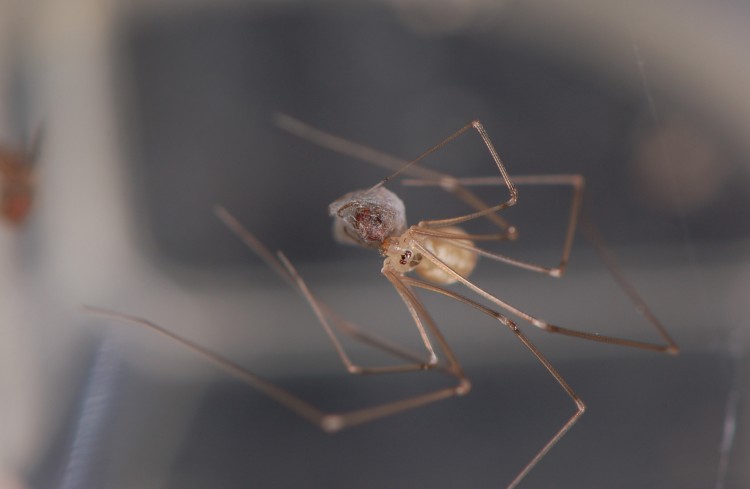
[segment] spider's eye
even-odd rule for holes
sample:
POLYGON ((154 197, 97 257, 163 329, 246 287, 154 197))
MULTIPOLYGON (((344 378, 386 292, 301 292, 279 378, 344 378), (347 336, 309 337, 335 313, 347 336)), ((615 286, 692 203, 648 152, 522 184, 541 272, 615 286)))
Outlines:
POLYGON ((402 254, 400 256, 399 264, 406 265, 411 259, 413 255, 413 254, 410 250, 407 250, 402 254))

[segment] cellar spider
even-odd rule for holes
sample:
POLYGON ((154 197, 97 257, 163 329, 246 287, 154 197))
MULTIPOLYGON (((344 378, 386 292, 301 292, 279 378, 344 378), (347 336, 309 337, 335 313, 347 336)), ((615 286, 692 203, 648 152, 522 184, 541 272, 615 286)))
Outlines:
POLYGON ((21 224, 26 218, 32 205, 35 182, 35 164, 38 158, 41 141, 41 129, 36 132, 29 148, 20 151, 11 149, 7 147, 0 147, 0 213, 4 219, 16 226, 21 224))
POLYGON ((325 413, 292 393, 203 347, 144 319, 99 308, 87 307, 88 311, 136 323, 161 333, 211 361, 326 431, 333 432, 448 398, 466 395, 472 387, 451 347, 415 292, 421 289, 439 294, 478 310, 506 327, 543 366, 573 401, 576 410, 506 487, 514 488, 579 419, 585 410, 585 404, 547 359, 507 315, 511 315, 545 331, 573 337, 677 355, 678 347, 632 286, 623 277, 612 254, 606 249, 598 232, 588 220, 582 220, 584 232, 596 247, 615 280, 636 307, 656 329, 665 344, 650 343, 590 333, 555 325, 517 308, 475 284, 469 277, 481 257, 554 277, 561 277, 566 269, 582 204, 584 181, 581 175, 531 175, 510 177, 480 121, 471 122, 411 161, 402 160, 324 132, 283 114, 277 114, 276 123, 279 127, 313 143, 396 172, 372 187, 348 193, 332 203, 328 209, 334 220, 334 235, 337 241, 377 250, 384 258, 381 272, 399 294, 417 329, 426 354, 417 354, 367 332, 343 318, 314 294, 283 252, 273 253, 223 207, 216 206, 216 215, 273 270, 303 296, 322 326, 347 372, 360 375, 428 370, 436 370, 455 379, 454 385, 403 399, 349 412, 325 413), (480 248, 474 243, 516 239, 517 229, 498 213, 516 204, 518 199, 517 185, 560 185, 572 187, 573 191, 561 256, 556 266, 549 267, 515 259, 480 248), (473 208, 471 213, 450 218, 426 221, 407 227, 403 202, 384 186, 400 173, 414 177, 404 183, 415 186, 438 186, 473 208), (500 176, 481 178, 457 178, 422 166, 420 161, 471 130, 479 135, 500 176), (352 338, 402 360, 398 365, 362 366, 351 360, 336 332, 352 338), (487 205, 469 188, 480 185, 505 186, 509 196, 495 204, 487 205), (457 225, 481 218, 490 222, 496 230, 487 234, 468 234, 457 225), (493 309, 446 287, 452 284, 459 284, 494 305, 493 309), (413 270, 420 278, 408 275, 413 270))

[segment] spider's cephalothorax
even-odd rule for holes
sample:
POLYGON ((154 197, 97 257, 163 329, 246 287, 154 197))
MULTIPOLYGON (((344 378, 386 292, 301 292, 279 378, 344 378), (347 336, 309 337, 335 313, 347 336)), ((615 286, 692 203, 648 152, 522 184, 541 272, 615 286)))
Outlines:
POLYGON ((422 263, 423 257, 419 252, 414 250, 411 237, 408 232, 400 236, 394 236, 387 239, 383 244, 380 250, 381 254, 386 258, 386 266, 391 268, 399 273, 406 273, 416 268, 422 263))
MULTIPOLYGON (((461 276, 468 277, 475 268, 479 257, 477 253, 471 249, 475 245, 470 239, 448 239, 432 236, 416 238, 412 232, 407 231, 402 235, 389 238, 384 242, 381 252, 386 258, 386 266, 402 274, 407 273, 413 270, 424 279, 434 283, 446 285, 455 283, 458 279, 439 265, 434 258, 461 276), (419 249, 424 248, 434 259, 425 258, 419 249), (415 246, 415 238, 419 241, 419 246, 415 246)), ((442 232, 458 236, 466 234, 461 228, 453 226, 439 228, 442 232)))
POLYGON ((392 192, 383 187, 374 189, 358 190, 346 194, 329 205, 329 213, 334 219, 334 237, 341 243, 357 245, 370 248, 379 248, 388 237, 401 235, 406 229, 405 207, 401 199, 392 192))

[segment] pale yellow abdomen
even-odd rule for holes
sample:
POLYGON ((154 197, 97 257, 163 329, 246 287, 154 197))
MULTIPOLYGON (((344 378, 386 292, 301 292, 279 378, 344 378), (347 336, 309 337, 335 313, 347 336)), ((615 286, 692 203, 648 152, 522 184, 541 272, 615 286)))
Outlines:
MULTIPOLYGON (((429 251, 445 264, 463 277, 468 277, 475 268, 478 258, 477 252, 457 246, 453 243, 460 243, 473 247, 473 242, 469 240, 459 240, 425 236, 418 241, 429 251)), ((425 257, 414 270, 418 274, 425 279, 438 284, 448 285, 458 280, 425 257)), ((439 231, 454 234, 466 234, 461 228, 451 226, 437 229, 439 231)))

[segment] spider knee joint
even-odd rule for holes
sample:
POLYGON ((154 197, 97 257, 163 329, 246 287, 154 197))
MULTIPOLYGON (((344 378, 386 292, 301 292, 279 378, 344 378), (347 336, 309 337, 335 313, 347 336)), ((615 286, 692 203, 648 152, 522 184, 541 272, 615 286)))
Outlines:
POLYGON ((542 329, 549 332, 557 332, 559 331, 559 327, 550 324, 538 319, 533 319, 532 323, 533 325, 542 329))
POLYGON ((347 368, 348 373, 355 375, 361 375, 363 372, 363 368, 355 365, 349 365, 347 368))
POLYGON ((439 183, 442 188, 449 191, 456 189, 458 187, 458 183, 456 178, 452 177, 444 177, 440 179, 439 183))
POLYGON ((578 409, 578 414, 583 414, 586 410, 586 406, 584 402, 579 398, 576 396, 574 400, 578 409))
POLYGON ((458 386, 456 387, 455 391, 458 396, 464 396, 468 394, 471 390, 472 386, 470 381, 469 380, 464 378, 460 382, 458 386))
POLYGON ((320 424, 321 428, 327 433, 335 433, 339 431, 345 427, 344 422, 344 418, 340 415, 326 415, 321 419, 320 424))

